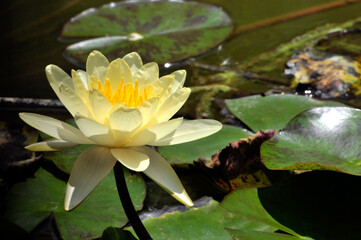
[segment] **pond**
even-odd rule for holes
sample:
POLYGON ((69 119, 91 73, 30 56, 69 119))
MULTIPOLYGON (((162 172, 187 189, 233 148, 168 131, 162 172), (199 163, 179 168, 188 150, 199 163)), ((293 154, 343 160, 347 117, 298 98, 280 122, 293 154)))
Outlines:
MULTIPOLYGON (((84 202, 80 204, 93 187, 79 201, 76 210, 65 212, 63 203, 66 186, 76 177, 69 177, 77 158, 100 158, 109 154, 131 170, 124 170, 125 179, 135 208, 153 239, 358 239, 361 233, 353 219, 360 216, 361 133, 359 122, 361 115, 361 30, 361 1, 319 0, 290 1, 274 0, 124 1, 117 3, 101 0, 28 1, 14 0, 5 2, 1 12, 3 26, 1 42, 3 60, 1 66, 3 74, 0 92, 0 151, 4 161, 0 164, 1 224, 8 227, 6 233, 22 238, 47 239, 132 239, 135 234, 117 196, 118 172, 102 176, 103 180, 84 202), (96 88, 111 104, 84 103, 90 110, 81 110, 76 99, 61 97, 61 91, 70 92, 62 84, 58 93, 46 78, 63 78, 57 67, 46 67, 52 63, 71 75, 72 69, 90 70, 87 58, 93 50, 100 50, 110 62, 136 50, 144 63, 137 63, 138 55, 127 55, 130 74, 140 79, 128 86, 122 80, 119 86, 124 97, 117 95, 113 79, 94 81, 88 75, 87 97, 96 88), (152 98, 177 92, 185 96, 188 87, 192 93, 181 109, 177 100, 168 104, 166 110, 158 106, 159 116, 173 114, 161 121, 152 115, 148 123, 139 123, 138 112, 131 110, 118 125, 112 116, 116 105, 128 109, 142 109, 142 103, 152 98), (145 75, 136 72, 144 64, 153 61, 159 63, 159 76, 171 75, 181 85, 159 93, 158 85, 149 86, 141 82, 145 75), (169 164, 154 167, 147 156, 165 159, 170 163, 194 203, 193 209, 179 204, 190 205, 182 194, 178 196, 172 183, 167 183, 166 178, 153 172, 162 168, 171 169, 169 164), (74 147, 59 151, 31 152, 23 147, 43 140, 52 141, 48 135, 74 147), (23 120, 41 132, 24 125, 18 112, 38 113, 66 121, 69 125, 26 113, 20 115, 23 120), (186 135, 199 134, 195 143, 177 139, 177 125, 186 135), (123 156, 141 159, 144 155, 147 159, 135 166, 123 156), (91 114, 96 123, 83 123, 91 114), (169 139, 164 129, 172 128, 169 139), (220 132, 217 123, 215 119, 224 125, 220 132), (67 142, 77 134, 77 142, 67 142), (109 136, 102 132, 105 125, 109 132, 109 136), (147 160, 150 167, 140 168, 147 160), (188 120, 177 118, 167 121, 174 115, 188 120)), ((105 64, 104 55, 92 52, 93 62, 105 64)), ((158 71, 147 65, 150 76, 158 71)), ((46 143, 35 150, 53 146, 46 143)), ((91 180, 92 174, 83 174, 91 180)), ((94 72, 99 78, 98 67, 94 72)), ((65 204, 65 209, 74 207, 65 204)))

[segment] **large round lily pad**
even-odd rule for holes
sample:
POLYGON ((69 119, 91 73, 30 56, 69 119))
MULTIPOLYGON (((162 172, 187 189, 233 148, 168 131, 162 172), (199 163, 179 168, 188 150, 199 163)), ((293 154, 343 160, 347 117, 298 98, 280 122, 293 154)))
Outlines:
POLYGON ((308 97, 289 94, 285 94, 283 95, 270 95, 265 97, 258 95, 241 98, 238 99, 226 100, 226 105, 233 114, 242 121, 255 132, 262 130, 272 129, 279 130, 283 128, 291 119, 301 112, 313 107, 330 106, 344 106, 343 104, 333 101, 319 101, 308 97))
POLYGON ((64 27, 61 36, 65 41, 86 40, 71 45, 66 48, 66 52, 72 61, 79 64, 85 63, 88 54, 95 49, 99 50, 110 59, 121 57, 130 52, 135 51, 139 53, 145 62, 152 61, 163 63, 180 61, 203 53, 222 42, 232 30, 232 22, 228 15, 220 8, 212 5, 194 2, 166 1, 134 1, 128 2, 111 3, 98 8, 89 9, 72 18, 64 27))
POLYGON ((322 107, 308 110, 300 114, 289 122, 285 128, 277 135, 264 143, 261 147, 261 157, 264 163, 267 167, 272 169, 305 170, 330 170, 344 172, 361 175, 361 127, 360 123, 361 119, 361 111, 358 109, 343 107, 322 107))

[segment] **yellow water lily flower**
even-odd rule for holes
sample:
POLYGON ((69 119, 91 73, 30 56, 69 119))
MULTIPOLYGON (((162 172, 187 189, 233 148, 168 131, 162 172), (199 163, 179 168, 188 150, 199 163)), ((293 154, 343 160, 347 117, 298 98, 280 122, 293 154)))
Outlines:
POLYGON ((93 51, 88 57, 86 65, 86 72, 81 70, 71 72, 72 78, 56 65, 47 65, 46 74, 51 86, 61 101, 73 116, 78 128, 53 118, 31 113, 20 113, 20 118, 33 127, 53 137, 52 139, 27 146, 27 149, 34 151, 52 151, 64 149, 76 146, 80 144, 89 144, 93 145, 82 152, 73 166, 67 186, 64 206, 66 210, 71 210, 84 200, 87 196, 112 169, 117 161, 132 170, 144 173, 165 189, 174 197, 185 205, 192 206, 192 202, 173 169, 166 160, 149 146, 163 146, 192 141, 212 134, 221 129, 222 125, 214 120, 192 120, 186 121, 181 118, 170 119, 183 105, 191 92, 189 88, 183 87, 186 76, 185 70, 180 70, 159 78, 159 72, 158 65, 154 62, 143 64, 139 55, 134 52, 109 63, 106 57, 97 51, 93 51))

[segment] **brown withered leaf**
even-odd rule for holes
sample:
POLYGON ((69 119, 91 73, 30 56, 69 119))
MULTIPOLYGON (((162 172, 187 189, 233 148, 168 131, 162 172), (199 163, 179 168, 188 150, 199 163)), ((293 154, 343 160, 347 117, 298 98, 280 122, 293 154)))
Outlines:
POLYGON ((263 142, 271 138, 278 133, 276 130, 268 130, 266 131, 260 131, 252 136, 232 142, 226 147, 217 153, 213 154, 211 158, 200 158, 195 164, 200 168, 222 189, 226 191, 242 188, 254 188, 270 186, 275 181, 290 176, 290 171, 272 171, 266 168, 260 157, 260 147, 263 142))
POLYGON ((318 56, 311 51, 305 51, 303 52, 299 52, 290 60, 286 63, 287 67, 284 73, 288 76, 292 78, 292 83, 291 87, 303 89, 302 85, 308 85, 311 87, 308 94, 305 90, 305 94, 312 95, 323 98, 346 97, 351 94, 356 95, 361 94, 361 64, 352 58, 347 56, 332 54, 320 54, 324 56, 318 56))

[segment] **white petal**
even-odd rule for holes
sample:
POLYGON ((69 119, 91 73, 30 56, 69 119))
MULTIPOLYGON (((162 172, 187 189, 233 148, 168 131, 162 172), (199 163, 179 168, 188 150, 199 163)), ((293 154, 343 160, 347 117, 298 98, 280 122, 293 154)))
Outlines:
POLYGON ((74 70, 72 70, 72 78, 73 80, 74 90, 76 93, 81 99, 85 105, 88 105, 89 99, 89 93, 86 86, 81 78, 78 73, 74 70))
POLYGON ((169 97, 174 81, 175 77, 172 75, 167 75, 162 77, 158 81, 153 84, 154 88, 154 93, 159 96, 169 97))
POLYGON ((176 118, 178 119, 173 119, 169 121, 158 124, 147 128, 141 131, 135 135, 127 145, 128 146, 138 146, 149 145, 153 145, 152 143, 162 138, 171 133, 176 129, 179 127, 182 122, 183 118, 176 118))
POLYGON ((86 71, 88 79, 92 76, 96 76, 104 85, 106 72, 109 64, 109 62, 105 56, 101 53, 98 51, 94 51, 89 54, 86 64, 86 71))
POLYGON ((78 70, 76 71, 78 75, 82 81, 86 89, 89 90, 89 84, 87 76, 87 73, 85 71, 81 70, 78 70))
POLYGON ((138 151, 148 155, 150 160, 150 164, 146 170, 142 171, 149 177, 157 183, 179 201, 188 206, 193 206, 193 203, 173 169, 167 161, 163 157, 153 150, 151 148, 143 146, 144 147, 139 147, 133 148, 138 151))
POLYGON ((88 108, 81 98, 77 95, 75 91, 66 85, 62 84, 60 84, 59 89, 59 94, 58 96, 60 100, 72 115, 75 116, 76 113, 80 113, 82 115, 87 116, 91 116, 91 114, 88 108))
POLYGON ((137 108, 130 108, 120 107, 120 108, 114 111, 111 115, 108 122, 111 129, 112 129, 116 139, 116 143, 118 144, 122 144, 124 140, 126 140, 138 129, 139 129, 142 123, 142 116, 140 112, 137 108))
POLYGON ((133 80, 132 73, 127 63, 122 59, 118 58, 110 63, 108 69, 106 73, 106 78, 109 78, 111 86, 113 93, 115 93, 118 87, 122 80, 123 78, 123 84, 132 83, 133 85, 133 80))
POLYGON ((21 119, 33 127, 55 138, 64 140, 68 142, 79 144, 91 144, 94 143, 84 136, 80 130, 66 123, 53 118, 37 114, 31 113, 20 113, 19 115, 21 119))
POLYGON ((82 152, 76 161, 72 169, 69 180, 67 186, 64 205, 65 210, 69 211, 75 207, 85 199, 88 195, 112 169, 116 163, 116 159, 112 156, 109 149, 102 147, 98 146, 94 146, 89 148, 82 152))
POLYGON ((181 143, 188 142, 202 138, 210 135, 218 131, 222 128, 222 124, 215 120, 205 119, 200 120, 194 120, 184 121, 175 131, 161 139, 152 143, 152 145, 157 146, 173 145, 181 143))
POLYGON ((134 52, 124 55, 123 60, 126 62, 130 68, 133 74, 139 70, 143 65, 142 60, 138 53, 134 52))
POLYGON ((142 104, 138 106, 138 108, 141 113, 143 121, 142 122, 142 127, 147 126, 147 124, 152 117, 153 119, 153 115, 158 106, 159 98, 157 97, 153 97, 143 102, 142 104))
POLYGON ((71 88, 74 89, 73 85, 73 81, 71 77, 65 72, 60 68, 58 66, 54 65, 50 64, 52 65, 48 65, 45 69, 46 75, 51 86, 56 93, 57 95, 59 86, 61 83, 66 85, 71 88))
POLYGON ((86 117, 76 116, 75 121, 82 133, 94 142, 100 145, 105 146, 113 146, 114 144, 114 138, 111 130, 107 127, 106 126, 86 117))
POLYGON ((89 101, 90 107, 93 113, 94 119, 100 123, 104 123, 105 121, 109 116, 110 111, 112 110, 113 106, 109 101, 102 93, 95 89, 91 89, 89 93, 89 101))
POLYGON ((177 91, 166 100, 158 110, 156 114, 155 113, 155 118, 156 122, 160 123, 161 122, 167 121, 182 107, 189 96, 191 91, 189 88, 182 88, 177 91))
POLYGON ((31 151, 55 151, 69 148, 74 147, 79 145, 77 144, 76 144, 61 140, 57 139, 51 139, 49 140, 32 144, 25 147, 27 149, 31 151))
POLYGON ((141 87, 147 84, 151 84, 155 81, 158 81, 159 77, 159 70, 158 66, 155 62, 151 62, 144 65, 133 75, 133 79, 136 80, 136 78, 139 82, 139 87, 141 87))
POLYGON ((115 149, 111 149, 111 152, 114 158, 115 158, 122 164, 129 169, 138 172, 143 171, 147 168, 148 168, 150 162, 149 157, 145 154, 138 152, 131 148, 113 148, 115 149))
POLYGON ((170 94, 172 94, 179 89, 182 88, 186 79, 186 71, 184 70, 179 70, 172 73, 170 74, 175 76, 175 80, 173 84, 172 90, 171 90, 170 94))
POLYGON ((60 100, 73 116, 74 116, 76 112, 80 112, 83 115, 89 115, 89 111, 84 103, 74 90, 73 81, 63 70, 58 67, 54 65, 48 65, 46 68, 46 75, 52 88, 60 100))

